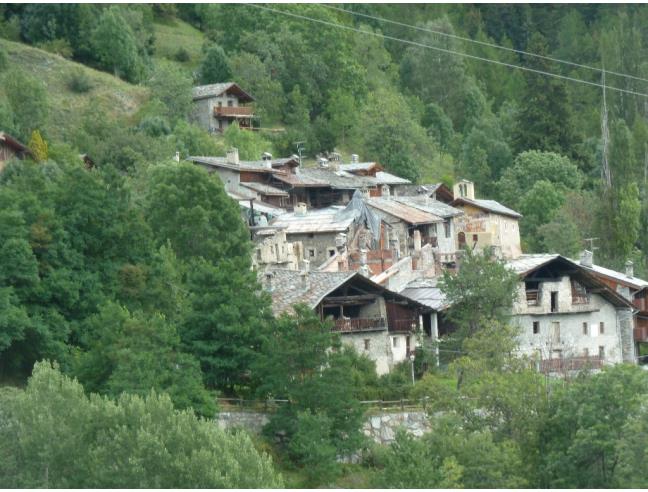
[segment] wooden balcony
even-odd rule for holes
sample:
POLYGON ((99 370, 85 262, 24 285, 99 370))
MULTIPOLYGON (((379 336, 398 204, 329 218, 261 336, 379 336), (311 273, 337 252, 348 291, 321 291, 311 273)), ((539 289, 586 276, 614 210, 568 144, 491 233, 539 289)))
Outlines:
POLYGON ((597 356, 583 356, 579 357, 571 357, 540 360, 540 371, 544 373, 558 373, 572 371, 577 371, 585 369, 600 369, 603 365, 603 361, 601 357, 597 356))
POLYGON ((634 339, 637 342, 648 342, 648 326, 639 326, 633 329, 634 339))
POLYGON ((417 331, 418 326, 418 320, 411 318, 404 319, 399 319, 391 320, 389 324, 389 332, 405 332, 409 333, 417 331))
POLYGON ((250 118, 254 116, 254 112, 252 106, 247 106, 227 107, 223 106, 221 107, 214 107, 214 116, 218 118, 224 118, 222 117, 231 118, 250 118))
POLYGON ((344 333, 351 333, 369 331, 378 331, 387 329, 387 324, 385 318, 357 318, 353 319, 336 319, 332 331, 344 333))

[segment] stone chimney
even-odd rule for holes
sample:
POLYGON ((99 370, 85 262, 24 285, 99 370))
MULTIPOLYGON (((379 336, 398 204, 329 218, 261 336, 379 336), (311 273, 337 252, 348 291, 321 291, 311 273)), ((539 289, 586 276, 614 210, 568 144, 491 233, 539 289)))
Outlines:
POLYGON ((237 165, 239 165, 239 156, 238 149, 236 148, 230 148, 226 153, 226 159, 227 163, 237 165))
POLYGON ((359 162, 359 158, 358 154, 351 154, 351 163, 353 163, 355 164, 359 162))
POLYGON ((294 215, 297 216, 301 217, 306 216, 307 212, 307 207, 306 203, 302 202, 298 202, 294 209, 294 215))
MULTIPOLYGON (((299 278, 300 276, 300 287, 304 290, 308 290, 310 287, 310 273, 308 269, 303 269, 305 270, 300 271, 299 278)), ((305 260, 306 263, 309 260, 305 260)))
POLYGON ((262 155, 262 160, 264 167, 269 168, 267 169, 272 169, 272 156, 273 155, 268 152, 264 152, 262 155))
POLYGON ((384 183, 381 187, 381 197, 389 199, 390 197, 390 190, 389 185, 385 184, 384 183))
POLYGON ((625 263, 625 273, 628 278, 630 278, 634 277, 633 261, 629 260, 625 263))
POLYGON ((593 253, 587 250, 585 250, 581 253, 580 258, 580 265, 581 265, 588 268, 592 268, 593 264, 593 253))

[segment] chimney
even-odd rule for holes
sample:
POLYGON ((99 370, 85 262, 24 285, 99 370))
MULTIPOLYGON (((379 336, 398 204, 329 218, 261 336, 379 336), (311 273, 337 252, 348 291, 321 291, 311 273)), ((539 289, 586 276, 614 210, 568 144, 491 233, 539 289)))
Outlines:
POLYGON ((175 152, 174 161, 176 162, 180 162, 180 152, 178 151, 175 152))
POLYGON ((227 163, 237 165, 239 165, 239 156, 238 149, 236 148, 232 148, 227 151, 226 155, 226 159, 227 163))
POLYGON ((633 262, 630 260, 628 260, 625 264, 625 273, 628 278, 630 278, 634 277, 633 262))
POLYGON ((307 212, 307 207, 306 203, 302 202, 298 202, 294 209, 294 215, 297 216, 301 217, 306 216, 307 212))
POLYGON ((268 152, 264 152, 262 155, 262 160, 264 167, 269 168, 267 169, 272 169, 272 156, 273 155, 268 152))
POLYGON ((302 261, 302 271, 305 272, 309 272, 310 270, 310 261, 305 259, 303 260, 302 261))
POLYGON ((587 250, 585 250, 581 253, 580 258, 580 265, 584 266, 585 267, 592 268, 593 264, 593 253, 587 250))
POLYGON ((359 162, 359 158, 358 154, 351 154, 351 163, 353 163, 355 164, 359 162))
POLYGON ((381 187, 381 197, 389 199, 390 197, 390 190, 389 185, 385 184, 384 183, 381 187))

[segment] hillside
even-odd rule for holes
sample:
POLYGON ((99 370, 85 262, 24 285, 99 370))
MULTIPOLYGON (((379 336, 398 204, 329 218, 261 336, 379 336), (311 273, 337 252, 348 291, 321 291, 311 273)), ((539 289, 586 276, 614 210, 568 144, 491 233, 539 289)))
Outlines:
POLYGON ((197 68, 203 56, 202 49, 204 41, 204 36, 202 32, 188 24, 178 19, 161 21, 154 23, 155 37, 155 49, 154 58, 162 58, 176 62, 180 65, 193 70, 197 68), (188 59, 181 62, 177 59, 179 50, 186 52, 188 59))
POLYGON ((89 110, 94 109, 98 117, 107 115, 111 117, 132 117, 148 98, 148 88, 130 84, 107 73, 92 69, 85 65, 68 60, 58 55, 23 44, 0 39, 0 47, 6 51, 11 66, 15 65, 41 80, 47 89, 49 105, 49 116, 46 131, 51 138, 62 139, 73 126, 78 117, 89 110), (69 78, 77 71, 81 71, 91 83, 91 89, 84 93, 73 92, 68 87, 69 78))

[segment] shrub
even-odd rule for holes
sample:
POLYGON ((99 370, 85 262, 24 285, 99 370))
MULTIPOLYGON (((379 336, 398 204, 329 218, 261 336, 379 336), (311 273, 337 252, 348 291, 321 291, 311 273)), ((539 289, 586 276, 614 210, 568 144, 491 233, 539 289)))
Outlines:
POLYGON ((67 82, 67 86, 69 90, 75 93, 85 93, 91 90, 93 86, 89 76, 80 68, 75 70, 69 74, 67 82))
POLYGON ((42 49, 48 52, 56 54, 63 57, 67 59, 71 59, 73 55, 73 50, 68 41, 64 39, 56 39, 44 42, 37 44, 37 47, 42 49))
POLYGON ((173 58, 177 61, 182 63, 187 62, 191 59, 190 54, 185 48, 181 47, 174 53, 173 58))

